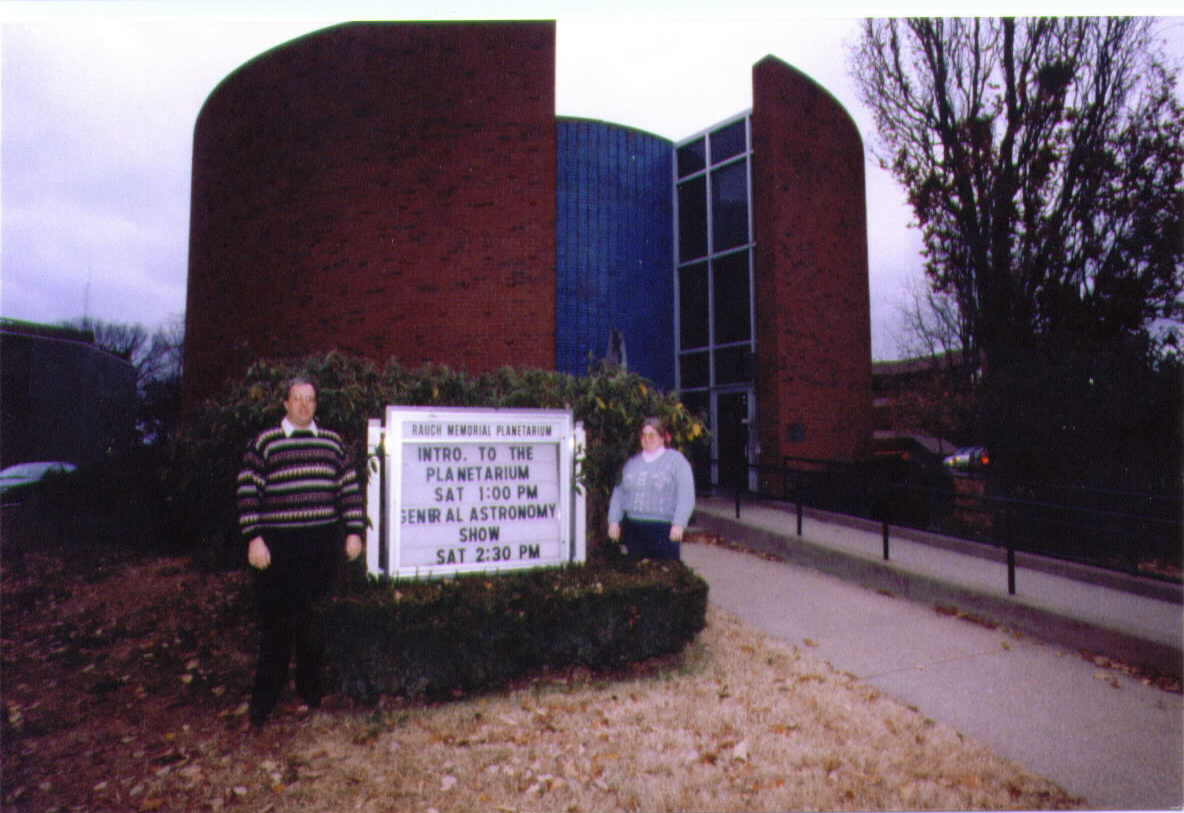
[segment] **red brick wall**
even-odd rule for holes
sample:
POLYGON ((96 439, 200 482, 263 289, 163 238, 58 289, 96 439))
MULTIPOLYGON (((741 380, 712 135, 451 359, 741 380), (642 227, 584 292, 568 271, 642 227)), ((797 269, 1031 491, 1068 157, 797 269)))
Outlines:
POLYGON ((351 23, 314 33, 263 54, 227 77, 208 99, 196 123, 194 146, 185 373, 185 397, 190 404, 213 393, 256 358, 293 356, 336 349, 383 361, 393 356, 412 366, 431 360, 478 373, 506 364, 550 368, 555 364, 555 194, 554 23, 351 23))
POLYGON ((757 398, 763 463, 779 462, 782 455, 848 461, 861 457, 869 447, 871 430, 871 357, 863 145, 856 127, 844 109, 812 80, 775 58, 768 57, 753 66, 753 188, 756 249, 755 282, 757 333, 757 398), (800 440, 790 440, 790 427, 800 426, 800 440))

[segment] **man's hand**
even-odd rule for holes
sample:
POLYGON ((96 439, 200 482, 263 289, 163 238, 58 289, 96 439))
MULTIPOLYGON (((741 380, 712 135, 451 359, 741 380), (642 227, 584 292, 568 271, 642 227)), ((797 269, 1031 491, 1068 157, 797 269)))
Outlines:
POLYGON ((619 541, 621 536, 621 528, 620 523, 609 523, 608 530, 608 535, 611 540, 615 541, 619 541))
POLYGON ((346 537, 345 544, 345 551, 349 561, 354 561, 362 553, 364 546, 360 535, 356 534, 350 534, 346 537))
POLYGON ((682 525, 672 524, 670 532, 669 539, 674 542, 681 542, 684 534, 684 529, 682 525))
POLYGON ((264 540, 260 535, 250 540, 248 552, 248 560, 251 566, 259 570, 264 570, 269 566, 271 561, 270 552, 264 540))

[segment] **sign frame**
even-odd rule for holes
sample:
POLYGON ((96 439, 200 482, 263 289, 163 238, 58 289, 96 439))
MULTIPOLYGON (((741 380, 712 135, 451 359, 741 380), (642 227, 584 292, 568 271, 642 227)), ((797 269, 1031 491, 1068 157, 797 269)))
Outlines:
POLYGON ((403 578, 422 578, 478 572, 487 573, 557 566, 586 561, 586 504, 579 482, 579 467, 585 445, 585 432, 569 410, 386 406, 385 421, 369 420, 367 439, 367 510, 369 518, 366 560, 368 573, 403 578), (424 493, 457 501, 426 509, 424 493), (450 542, 431 542, 453 530, 474 537, 450 542), (503 517, 502 525, 474 524, 464 517, 489 518, 503 517), (433 560, 423 562, 425 551, 435 551, 433 560), (500 540, 507 528, 512 541, 500 540), (488 536, 499 541, 486 545, 488 536))

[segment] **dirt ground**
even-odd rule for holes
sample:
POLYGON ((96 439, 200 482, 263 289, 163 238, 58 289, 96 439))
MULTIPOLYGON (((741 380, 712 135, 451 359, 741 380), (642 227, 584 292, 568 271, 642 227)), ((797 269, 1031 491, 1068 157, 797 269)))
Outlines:
POLYGON ((805 649, 782 645, 712 608, 708 627, 683 654, 608 675, 575 670, 538 675, 505 691, 434 705, 393 697, 367 708, 333 696, 313 713, 288 703, 260 733, 243 726, 256 637, 246 573, 200 571, 187 560, 111 551, 82 558, 65 551, 36 551, 5 558, 0 571, 3 675, 2 806, 5 811, 367 811, 654 811, 1066 809, 1082 806, 1055 786, 834 669, 805 649))

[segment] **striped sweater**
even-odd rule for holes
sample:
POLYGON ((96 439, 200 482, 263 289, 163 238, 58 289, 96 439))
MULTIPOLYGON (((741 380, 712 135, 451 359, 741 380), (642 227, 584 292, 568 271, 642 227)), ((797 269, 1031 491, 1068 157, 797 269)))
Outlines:
POLYGON ((298 528, 328 525, 343 520, 349 533, 363 534, 365 527, 364 500, 350 453, 340 435, 328 429, 297 430, 287 435, 281 426, 262 431, 248 446, 237 482, 237 497, 239 524, 244 539, 249 540, 270 528, 298 528))

